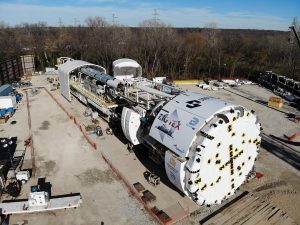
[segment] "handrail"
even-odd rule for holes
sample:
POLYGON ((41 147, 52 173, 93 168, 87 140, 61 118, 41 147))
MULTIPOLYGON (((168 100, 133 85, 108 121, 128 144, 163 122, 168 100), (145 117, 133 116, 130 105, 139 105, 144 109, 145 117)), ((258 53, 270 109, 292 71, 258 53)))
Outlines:
POLYGON ((106 101, 102 98, 89 91, 84 88, 79 84, 77 82, 71 81, 70 80, 70 85, 75 89, 81 93, 86 97, 88 98, 97 104, 105 107, 109 109, 112 108, 114 108, 118 106, 117 104, 111 104, 106 101))

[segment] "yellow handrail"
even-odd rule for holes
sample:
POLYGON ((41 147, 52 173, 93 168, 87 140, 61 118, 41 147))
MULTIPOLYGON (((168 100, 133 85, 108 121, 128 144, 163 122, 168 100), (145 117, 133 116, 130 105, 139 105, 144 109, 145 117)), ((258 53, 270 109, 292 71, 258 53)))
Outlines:
POLYGON ((79 84, 77 82, 71 81, 70 82, 71 86, 75 89, 94 102, 99 105, 104 106, 104 107, 110 109, 108 108, 113 108, 117 106, 117 104, 113 103, 114 104, 109 103, 103 98, 102 98, 87 90, 79 84))

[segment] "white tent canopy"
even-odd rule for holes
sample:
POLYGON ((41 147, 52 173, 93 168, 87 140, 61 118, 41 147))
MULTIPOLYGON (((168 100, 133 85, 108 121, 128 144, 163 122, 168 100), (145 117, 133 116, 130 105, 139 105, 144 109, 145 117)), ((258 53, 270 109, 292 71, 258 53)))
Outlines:
POLYGON ((142 68, 135 60, 124 58, 116 60, 115 60, 112 65, 113 65, 113 70, 114 76, 121 76, 128 75, 132 75, 135 77, 141 77, 142 75, 142 68))
POLYGON ((69 101, 71 101, 70 86, 69 77, 72 72, 77 69, 88 66, 95 67, 99 70, 105 73, 106 73, 106 69, 100 66, 87 62, 80 60, 75 60, 71 61, 68 61, 65 63, 58 66, 59 76, 61 90, 61 94, 69 101))

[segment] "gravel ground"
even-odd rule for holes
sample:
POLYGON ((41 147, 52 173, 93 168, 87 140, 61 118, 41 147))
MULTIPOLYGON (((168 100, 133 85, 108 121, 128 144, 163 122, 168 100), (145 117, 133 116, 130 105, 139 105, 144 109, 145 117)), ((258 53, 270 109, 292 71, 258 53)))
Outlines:
MULTIPOLYGON (((140 203, 130 195, 127 189, 123 184, 114 174, 101 157, 100 153, 92 149, 83 137, 78 129, 43 89, 35 96, 30 95, 30 106, 33 136, 37 169, 36 176, 25 185, 20 198, 25 198, 31 186, 37 183, 37 178, 46 177, 46 182, 50 182, 52 186, 51 192, 52 196, 80 192, 84 203, 78 209, 60 210, 50 212, 20 215, 12 215, 10 218, 10 224, 18 224, 23 221, 27 224, 37 225, 56 224, 92 225, 104 223, 105 224, 156 224, 144 210, 140 203)), ((14 136, 11 132, 11 126, 7 126, 0 135, 3 136, 14 136)), ((28 126, 26 119, 18 122, 14 128, 18 126, 19 130, 28 126)), ((16 113, 15 118, 19 117, 20 109, 16 113)), ((27 113, 22 116, 27 118, 27 113)), ((25 104, 20 107, 26 107, 25 104)), ((33 82, 37 78, 33 78, 33 82)), ((24 128, 24 132, 28 131, 24 128)))

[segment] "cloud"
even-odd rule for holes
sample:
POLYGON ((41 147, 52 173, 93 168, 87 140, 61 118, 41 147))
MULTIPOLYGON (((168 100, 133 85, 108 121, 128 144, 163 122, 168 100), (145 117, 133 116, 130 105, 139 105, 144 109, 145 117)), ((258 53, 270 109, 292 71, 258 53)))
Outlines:
MULTIPOLYGON (((119 6, 103 6, 105 7, 95 6, 91 7, 87 6, 83 7, 69 6, 46 6, 36 5, 16 4, 0 3, 0 19, 12 25, 19 24, 25 22, 34 23, 40 21, 45 21, 50 25, 57 26, 60 17, 65 25, 72 25, 75 17, 81 24, 84 24, 85 19, 90 16, 104 16, 110 23, 113 13, 117 16, 120 23, 130 26, 138 26, 139 23, 146 19, 151 19, 153 16, 153 7, 145 5, 138 5, 134 8, 130 7, 126 8, 119 6)), ((163 8, 159 10, 159 18, 163 21, 176 27, 204 27, 207 23, 216 22, 219 28, 233 28, 244 29, 242 28, 257 29, 288 30, 291 20, 268 14, 258 14, 246 12, 238 12, 216 13, 210 8, 163 8)), ((126 1, 124 0, 80 0, 83 1, 126 1)))

